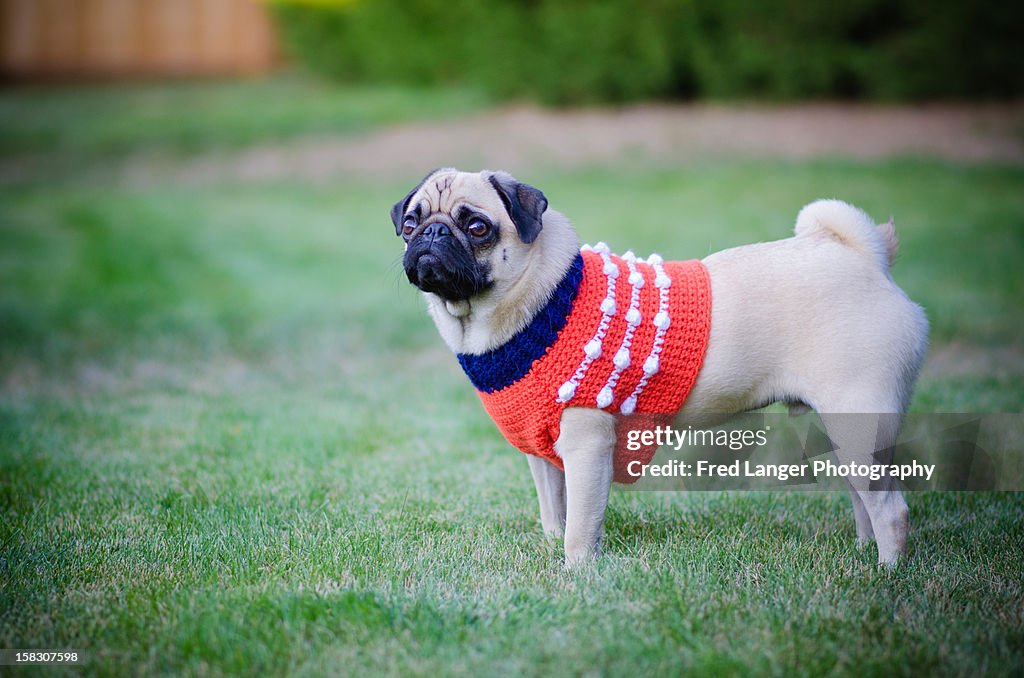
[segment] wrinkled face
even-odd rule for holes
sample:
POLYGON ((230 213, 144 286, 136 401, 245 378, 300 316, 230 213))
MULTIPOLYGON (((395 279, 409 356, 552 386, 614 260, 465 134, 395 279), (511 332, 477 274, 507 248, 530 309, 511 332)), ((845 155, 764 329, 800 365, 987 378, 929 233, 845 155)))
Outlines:
POLYGON ((541 192, 500 172, 465 173, 445 169, 433 172, 392 208, 391 214, 397 234, 405 241, 404 268, 410 282, 423 291, 434 294, 447 301, 465 301, 482 294, 507 277, 521 259, 523 249, 535 240, 541 229, 541 217, 548 204, 541 192))

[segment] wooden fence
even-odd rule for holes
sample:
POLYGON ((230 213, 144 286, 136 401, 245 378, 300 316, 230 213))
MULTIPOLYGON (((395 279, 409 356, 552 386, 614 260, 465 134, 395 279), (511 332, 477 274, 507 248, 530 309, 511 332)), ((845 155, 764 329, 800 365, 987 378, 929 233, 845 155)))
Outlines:
POLYGON ((279 61, 278 45, 265 6, 258 0, 0 0, 0 71, 9 78, 67 77, 175 76, 261 73, 272 69, 279 61))

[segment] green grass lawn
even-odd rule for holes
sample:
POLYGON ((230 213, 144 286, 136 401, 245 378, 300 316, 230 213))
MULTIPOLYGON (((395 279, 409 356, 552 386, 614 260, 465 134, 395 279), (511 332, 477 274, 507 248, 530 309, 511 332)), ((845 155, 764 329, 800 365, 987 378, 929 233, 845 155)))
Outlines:
POLYGON ((23 87, 0 91, 0 152, 58 152, 67 155, 111 156, 142 149, 186 153, 314 134, 353 134, 387 123, 434 118, 482 109, 487 98, 471 90, 353 86, 339 88, 296 75, 285 75, 265 80, 219 81, 61 87, 23 87))
MULTIPOLYGON (((562 570, 560 545, 543 538, 526 461, 499 437, 403 276, 388 210, 418 176, 389 181, 347 180, 317 187, 295 183, 215 183, 200 188, 32 182, 0 188, 0 648, 79 648, 88 673, 525 675, 680 674, 1019 674, 1024 658, 1024 498, 1015 494, 908 494, 913 527, 907 560, 895 573, 876 567, 874 551, 857 551, 849 499, 825 493, 614 493, 608 515, 605 556, 594 568, 570 574, 562 570)), ((687 169, 588 169, 527 175, 590 241, 685 259, 749 241, 786 237, 801 205, 821 196, 845 197, 881 220, 894 214, 904 248, 893 277, 930 313, 935 354, 954 357, 927 370, 913 402, 915 411, 1023 411, 1024 168, 907 160, 865 163, 722 160, 687 169)), ((67 122, 83 154, 104 153, 107 145, 67 122)), ((7 93, 4 114, 31 103, 7 93)), ((7 139, 5 147, 29 153, 31 143, 7 139)), ((121 148, 150 145, 145 131, 121 148)))

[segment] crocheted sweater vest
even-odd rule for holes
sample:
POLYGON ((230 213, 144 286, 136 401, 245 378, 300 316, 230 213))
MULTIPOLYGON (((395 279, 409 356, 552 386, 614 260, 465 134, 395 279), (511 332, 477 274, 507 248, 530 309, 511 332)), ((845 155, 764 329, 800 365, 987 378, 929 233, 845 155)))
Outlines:
POLYGON ((458 354, 459 362, 477 390, 485 408, 510 444, 526 453, 546 459, 560 469, 564 466, 555 448, 562 411, 567 407, 600 408, 616 415, 615 482, 632 483, 638 478, 628 472, 630 461, 649 463, 657 447, 628 445, 629 432, 669 424, 694 385, 706 352, 711 317, 711 290, 707 270, 701 261, 665 262, 656 254, 644 260, 628 252, 621 257, 612 254, 601 242, 593 248, 584 245, 549 300, 528 325, 505 344, 484 354, 458 354))

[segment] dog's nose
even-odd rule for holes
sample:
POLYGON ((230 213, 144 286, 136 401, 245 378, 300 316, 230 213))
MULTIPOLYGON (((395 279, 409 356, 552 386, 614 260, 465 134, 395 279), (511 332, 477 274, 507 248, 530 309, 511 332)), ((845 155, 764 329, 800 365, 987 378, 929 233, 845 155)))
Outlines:
POLYGON ((446 224, 440 223, 433 223, 427 225, 423 230, 422 235, 431 239, 446 237, 452 236, 450 228, 446 224))

